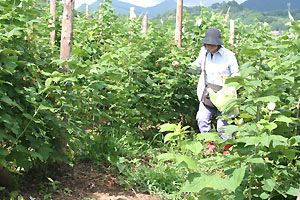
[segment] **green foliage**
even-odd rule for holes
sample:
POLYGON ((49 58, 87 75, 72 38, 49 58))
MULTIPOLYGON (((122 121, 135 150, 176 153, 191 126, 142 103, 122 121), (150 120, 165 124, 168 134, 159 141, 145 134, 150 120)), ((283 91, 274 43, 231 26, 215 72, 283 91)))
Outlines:
POLYGON ((34 1, 22 1, 22 6, 18 6, 20 2, 16 1, 1 1, 1 21, 0 25, 1 33, 1 50, 0 54, 1 60, 0 65, 1 71, 0 75, 1 79, 0 106, 1 110, 0 119, 0 128, 1 126, 0 138, 2 142, 1 151, 0 162, 4 167, 8 164, 13 164, 27 171, 35 162, 45 162, 49 160, 57 161, 66 160, 66 159, 59 150, 60 141, 57 136, 68 139, 70 134, 63 128, 70 128, 59 116, 59 112, 60 108, 53 102, 53 98, 51 94, 42 92, 45 87, 45 78, 42 73, 54 67, 51 63, 52 52, 46 35, 41 32, 47 25, 42 25, 43 19, 36 19, 36 15, 39 15, 41 11, 33 6, 34 1))
MULTIPOLYGON (((49 43, 49 32, 53 29, 47 26, 50 15, 45 15, 49 8, 42 10, 34 7, 34 0, 22 1, 22 8, 14 1, 1 1, 1 24, 1 79, 0 106, 2 111, 0 115, 0 124, 1 128, 0 137, 2 144, 0 151, 0 163, 5 166, 12 165, 26 171, 35 165, 43 163, 62 161, 66 162, 73 156, 83 156, 91 153, 93 158, 100 156, 108 158, 105 146, 96 148, 104 153, 97 153, 91 147, 100 143, 104 139, 109 140, 110 133, 114 133, 118 136, 124 134, 137 134, 139 138, 152 138, 158 124, 170 121, 176 122, 177 113, 181 112, 181 118, 189 122, 194 117, 189 113, 195 113, 197 105, 195 95, 192 90, 185 90, 190 85, 195 85, 192 80, 184 72, 184 64, 189 60, 184 57, 186 53, 171 43, 172 32, 167 28, 159 32, 155 32, 154 25, 150 24, 149 35, 140 34, 139 20, 121 20, 112 13, 109 1, 101 5, 101 13, 95 13, 90 18, 74 17, 74 35, 72 56, 68 62, 59 60, 58 49, 60 30, 60 17, 58 17, 56 29, 57 36, 55 46, 51 47, 49 43), (66 73, 62 73, 58 67, 68 64, 70 70, 66 73), (180 61, 180 65, 172 65, 172 61, 180 61), (99 21, 98 14, 102 16, 99 21)), ((62 5, 58 4, 58 16, 61 16, 62 5)), ((113 148, 118 144, 110 143, 113 148)))
MULTIPOLYGON (((298 88, 300 83, 299 70, 299 22, 291 22, 290 31, 278 37, 271 34, 270 29, 261 27, 254 29, 249 33, 243 32, 245 29, 240 28, 240 42, 234 47, 241 64, 240 68, 241 76, 228 79, 228 83, 239 85, 239 97, 236 101, 240 109, 240 114, 233 120, 227 119, 231 125, 226 127, 227 134, 234 134, 235 140, 222 141, 215 133, 203 133, 195 136, 192 140, 186 136, 176 137, 180 131, 181 126, 172 124, 162 125, 162 129, 172 131, 166 135, 164 139, 179 145, 170 145, 172 151, 158 156, 161 162, 172 161, 170 165, 188 169, 190 174, 182 179, 187 179, 180 192, 190 195, 190 199, 276 199, 280 198, 291 199, 297 196, 299 173, 299 149, 298 145, 299 125, 299 120, 296 113, 298 112, 297 105, 300 94, 298 88), (202 157, 200 152, 204 152, 203 145, 212 140, 216 145, 221 147, 232 143, 233 149, 229 155, 215 154, 211 157, 202 157), (199 149, 194 148, 192 152, 186 151, 187 145, 193 142, 199 149)), ((202 17, 202 23, 199 27, 207 25, 206 18, 202 17)))

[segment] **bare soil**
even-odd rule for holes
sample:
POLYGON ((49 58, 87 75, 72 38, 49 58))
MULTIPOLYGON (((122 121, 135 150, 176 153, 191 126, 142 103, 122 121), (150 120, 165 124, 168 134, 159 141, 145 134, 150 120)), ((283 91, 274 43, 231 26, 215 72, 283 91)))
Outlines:
POLYGON ((160 196, 145 194, 137 194, 134 190, 128 191, 123 188, 118 182, 115 174, 103 166, 99 166, 91 163, 80 163, 73 167, 63 165, 54 169, 53 175, 50 176, 52 180, 56 181, 54 185, 51 185, 48 176, 43 175, 38 172, 32 172, 26 176, 21 185, 21 189, 19 193, 22 195, 25 200, 44 200, 48 194, 49 199, 58 200, 161 200, 160 196))

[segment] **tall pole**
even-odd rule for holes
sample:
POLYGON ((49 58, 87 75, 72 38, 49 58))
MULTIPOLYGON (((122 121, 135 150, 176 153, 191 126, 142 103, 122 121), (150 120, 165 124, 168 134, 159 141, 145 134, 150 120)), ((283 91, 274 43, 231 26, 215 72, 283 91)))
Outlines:
POLYGON ((88 18, 89 14, 89 6, 90 5, 86 4, 86 15, 88 18))
POLYGON ((229 18, 230 12, 231 7, 229 7, 227 11, 226 15, 224 19, 224 22, 223 27, 225 27, 227 22, 229 18))
MULTIPOLYGON (((73 30, 73 26, 74 6, 74 1, 76 0, 64 0, 64 6, 62 24, 61 40, 60 53, 60 59, 63 60, 69 60, 72 48, 72 42, 73 30)), ((64 66, 68 69, 69 68, 68 66, 64 66)))
POLYGON ((146 34, 147 34, 148 30, 148 15, 146 14, 143 19, 143 33, 146 34))
MULTIPOLYGON (((56 15, 56 0, 50 0, 50 13, 52 17, 52 20, 50 20, 50 27, 54 27, 53 28, 55 27, 56 15)), ((53 47, 55 43, 55 30, 54 30, 50 32, 50 42, 53 47)))
POLYGON ((130 17, 128 18, 132 19, 136 17, 135 12, 135 7, 130 7, 130 17))
POLYGON ((177 0, 177 6, 176 19, 176 23, 175 38, 175 42, 176 42, 178 47, 181 47, 182 31, 182 22, 183 6, 183 0, 177 0))

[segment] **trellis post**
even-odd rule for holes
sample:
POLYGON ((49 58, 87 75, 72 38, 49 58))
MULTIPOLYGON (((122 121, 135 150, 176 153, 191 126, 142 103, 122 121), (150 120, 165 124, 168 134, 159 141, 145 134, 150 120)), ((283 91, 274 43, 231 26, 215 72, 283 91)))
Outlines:
POLYGON ((234 42, 235 32, 235 21, 234 20, 230 20, 230 36, 229 43, 233 46, 234 46, 234 42))
POLYGON ((143 26, 143 33, 146 34, 147 34, 148 30, 148 15, 146 14, 143 19, 143 24, 142 22, 143 26))
POLYGON ((231 7, 229 7, 225 16, 224 21, 223 27, 225 27, 226 24, 229 18, 230 12, 231 7))
MULTIPOLYGON (((50 20, 50 27, 54 28, 55 27, 56 15, 56 0, 50 0, 50 13, 52 17, 52 20, 50 20)), ((53 47, 55 43, 55 30, 52 30, 50 33, 50 42, 53 47)))
POLYGON ((176 19, 176 24, 175 37, 175 41, 178 47, 181 47, 182 31, 182 21, 183 5, 183 0, 177 0, 177 4, 176 19))
POLYGON ((86 15, 88 18, 89 14, 89 6, 90 5, 86 4, 86 15))
MULTIPOLYGON (((73 26, 74 6, 74 1, 76 0, 64 0, 64 6, 62 24, 61 40, 60 53, 60 59, 63 60, 69 60, 72 48, 72 42, 73 30, 73 26)), ((68 69, 69 68, 68 65, 64 66, 68 69)))
POLYGON ((128 18, 132 19, 136 17, 135 12, 135 7, 130 7, 130 17, 128 18))

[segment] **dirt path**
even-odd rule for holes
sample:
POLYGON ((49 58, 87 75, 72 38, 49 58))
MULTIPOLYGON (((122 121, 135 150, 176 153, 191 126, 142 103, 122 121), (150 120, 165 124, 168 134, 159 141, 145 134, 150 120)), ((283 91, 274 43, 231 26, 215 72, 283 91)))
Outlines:
POLYGON ((46 198, 57 200, 161 200, 160 196, 144 194, 136 194, 135 191, 127 191, 118 184, 115 175, 104 168, 90 163, 82 163, 72 167, 68 166, 64 166, 57 169, 51 178, 54 182, 49 181, 46 177, 42 177, 36 173, 27 177, 22 185, 20 194, 27 200, 42 200, 46 198))

